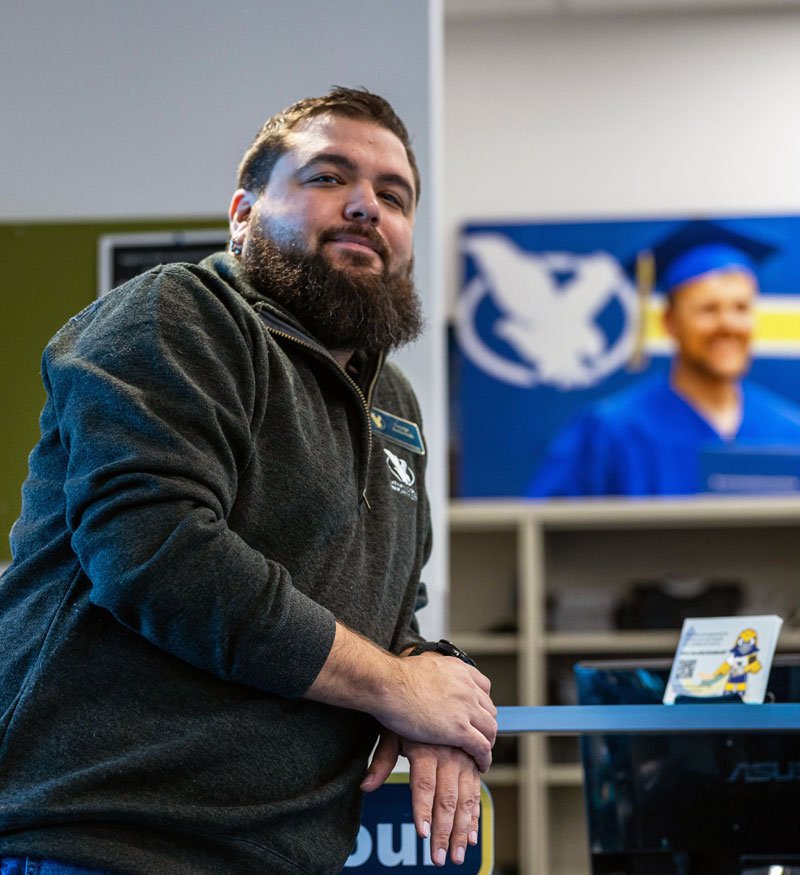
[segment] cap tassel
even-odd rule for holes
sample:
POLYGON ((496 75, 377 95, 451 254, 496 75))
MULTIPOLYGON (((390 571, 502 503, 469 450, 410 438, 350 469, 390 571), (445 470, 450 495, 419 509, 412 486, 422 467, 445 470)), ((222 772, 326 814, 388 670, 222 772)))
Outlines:
POLYGON ((648 308, 651 294, 655 281, 655 260, 651 250, 642 250, 638 254, 636 260, 637 304, 638 315, 634 345, 627 369, 634 372, 643 370, 647 364, 645 349, 647 326, 648 308))

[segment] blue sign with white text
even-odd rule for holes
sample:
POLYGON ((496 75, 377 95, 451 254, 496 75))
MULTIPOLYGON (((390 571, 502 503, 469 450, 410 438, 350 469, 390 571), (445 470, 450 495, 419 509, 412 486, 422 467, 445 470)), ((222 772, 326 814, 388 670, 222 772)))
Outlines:
MULTIPOLYGON (((430 872, 434 867, 430 855, 430 840, 418 838, 413 821, 411 797, 407 774, 393 773, 383 786, 365 796, 361 825, 355 847, 342 873, 350 872, 366 875, 388 872, 399 873, 415 873, 430 872)), ((489 875, 493 870, 493 809, 491 797, 486 787, 481 785, 481 816, 477 846, 467 846, 464 863, 458 866, 448 859, 444 867, 436 867, 436 871, 451 871, 466 875, 489 875)))

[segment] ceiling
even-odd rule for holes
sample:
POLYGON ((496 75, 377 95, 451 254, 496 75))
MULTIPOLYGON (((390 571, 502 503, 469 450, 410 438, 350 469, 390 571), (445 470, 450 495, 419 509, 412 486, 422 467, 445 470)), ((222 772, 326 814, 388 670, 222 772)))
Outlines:
POLYGON ((800 9, 800 0, 444 0, 446 19, 532 15, 571 15, 585 13, 601 14, 640 13, 677 13, 714 11, 719 12, 745 11, 762 12, 776 10, 800 9))

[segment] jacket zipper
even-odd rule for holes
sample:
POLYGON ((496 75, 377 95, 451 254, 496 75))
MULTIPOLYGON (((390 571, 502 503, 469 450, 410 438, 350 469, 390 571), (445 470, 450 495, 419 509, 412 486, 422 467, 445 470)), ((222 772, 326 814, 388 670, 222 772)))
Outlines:
MULTIPOLYGON (((372 404, 372 398, 375 386, 382 370, 385 357, 384 351, 380 351, 373 375, 367 390, 367 394, 364 403, 367 420, 368 446, 367 467, 367 479, 369 471, 369 464, 371 460, 372 444, 372 427, 370 411, 372 404)), ((367 481, 365 478, 365 485, 362 496, 368 510, 371 512, 371 508, 367 496, 366 487, 367 481)), ((346 372, 342 369, 346 376, 359 391, 363 399, 364 397, 359 388, 346 372)))
MULTIPOLYGON (((370 415, 370 406, 373 392, 382 368, 384 357, 383 351, 380 353, 376 368, 368 389, 366 397, 361 389, 340 364, 330 354, 314 345, 270 325, 267 321, 263 320, 266 328, 271 334, 285 338, 313 352, 320 358, 332 364, 344 377, 358 395, 364 412, 368 439, 364 486, 361 497, 370 513, 371 507, 368 501, 366 487, 372 451, 372 435, 370 415)), ((256 303, 255 308, 259 315, 262 308, 256 303)))

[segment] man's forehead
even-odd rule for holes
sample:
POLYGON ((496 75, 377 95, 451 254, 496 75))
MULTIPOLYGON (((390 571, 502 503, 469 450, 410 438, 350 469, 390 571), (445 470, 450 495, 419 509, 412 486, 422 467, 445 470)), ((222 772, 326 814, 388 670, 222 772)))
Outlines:
POLYGON ((673 293, 672 297, 676 300, 694 300, 721 295, 734 295, 754 297, 758 294, 759 289, 756 277, 746 269, 735 268, 728 270, 712 271, 687 282, 677 288, 673 293))
POLYGON ((302 166, 313 160, 317 155, 340 153, 356 158, 368 158, 391 165, 388 169, 405 176, 413 189, 413 175, 405 148, 400 139, 389 129, 369 120, 330 114, 324 114, 303 120, 287 136, 288 156, 296 166, 302 166))

